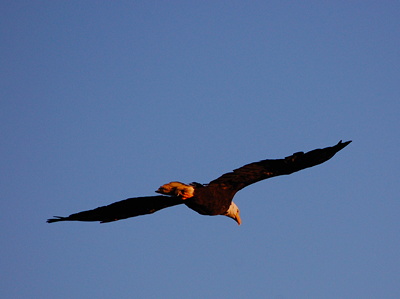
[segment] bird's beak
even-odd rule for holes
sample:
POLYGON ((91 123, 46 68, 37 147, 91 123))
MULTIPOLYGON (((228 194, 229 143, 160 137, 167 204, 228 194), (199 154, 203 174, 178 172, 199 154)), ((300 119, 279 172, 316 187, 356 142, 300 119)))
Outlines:
POLYGON ((239 224, 237 225, 241 225, 242 222, 239 214, 237 214, 235 218, 235 221, 239 224))

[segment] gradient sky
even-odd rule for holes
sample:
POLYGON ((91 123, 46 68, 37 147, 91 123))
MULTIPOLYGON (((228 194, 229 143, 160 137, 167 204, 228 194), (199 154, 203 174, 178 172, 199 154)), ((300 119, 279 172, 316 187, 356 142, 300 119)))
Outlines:
POLYGON ((0 298, 400 298, 399 146, 400 76, 400 3, 396 1, 1 1, 0 6, 1 47, 0 158, 1 260, 0 298), (107 224, 73 222, 46 224, 46 219, 54 215, 64 216, 135 196, 153 195, 159 186, 172 180, 206 183, 222 174, 247 163, 269 158, 282 158, 293 153, 336 144, 341 139, 354 142, 325 164, 290 175, 260 182, 239 192, 234 200, 241 209, 243 224, 239 227, 230 218, 202 216, 181 205, 152 214, 107 224))

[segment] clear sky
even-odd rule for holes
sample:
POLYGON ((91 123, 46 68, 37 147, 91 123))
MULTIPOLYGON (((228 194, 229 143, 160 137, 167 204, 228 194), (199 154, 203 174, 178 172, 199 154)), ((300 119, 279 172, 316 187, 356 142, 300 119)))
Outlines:
POLYGON ((0 6, 0 99, 0 204, 1 260, 0 298, 400 298, 400 245, 399 190, 400 34, 399 1, 1 1, 0 6), (306 151, 335 144, 341 139, 354 142, 325 164, 290 175, 260 182, 239 192, 234 200, 241 209, 243 224, 239 227, 230 218, 202 216, 184 206, 178 206, 149 215, 106 224, 73 222, 46 224, 46 219, 54 215, 64 216, 135 196, 153 195, 158 186, 173 180, 206 183, 223 173, 248 163, 268 158, 282 158, 298 151, 306 151))

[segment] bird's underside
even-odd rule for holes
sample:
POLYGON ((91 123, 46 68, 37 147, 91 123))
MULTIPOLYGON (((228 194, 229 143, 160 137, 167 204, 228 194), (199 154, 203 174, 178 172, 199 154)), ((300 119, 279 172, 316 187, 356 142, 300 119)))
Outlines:
POLYGON ((162 209, 176 205, 183 204, 203 215, 224 215, 234 219, 239 225, 241 222, 239 208, 233 203, 232 199, 237 192, 247 186, 262 180, 281 175, 287 175, 300 170, 318 165, 330 159, 339 151, 349 144, 352 141, 340 142, 334 146, 313 150, 307 153, 299 152, 282 159, 269 159, 248 164, 223 175, 207 184, 192 183, 188 185, 178 182, 171 182, 160 187, 156 192, 164 195, 130 198, 91 210, 76 213, 66 217, 55 216, 47 221, 49 223, 61 221, 99 221, 102 223, 115 221, 141 215, 150 214, 162 209))

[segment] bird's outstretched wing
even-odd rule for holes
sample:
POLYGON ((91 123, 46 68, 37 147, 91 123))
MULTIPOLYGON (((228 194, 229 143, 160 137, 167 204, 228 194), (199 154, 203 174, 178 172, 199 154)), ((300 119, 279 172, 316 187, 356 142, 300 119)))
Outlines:
POLYGON ((248 164, 233 171, 222 175, 222 176, 210 182, 208 185, 218 185, 223 188, 227 188, 236 192, 249 185, 268 178, 281 175, 287 175, 300 170, 320 164, 330 159, 339 151, 349 144, 352 141, 343 142, 341 141, 334 146, 313 150, 307 153, 301 152, 296 153, 283 159, 278 159, 272 160, 268 159, 248 164))
POLYGON ((162 209, 183 203, 182 199, 177 197, 161 196, 148 196, 144 197, 128 198, 128 199, 113 203, 109 205, 96 208, 92 210, 84 211, 73 214, 67 217, 54 216, 55 218, 46 220, 49 223, 60 221, 99 221, 102 223, 110 222, 146 214, 150 214, 162 209))

